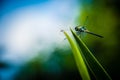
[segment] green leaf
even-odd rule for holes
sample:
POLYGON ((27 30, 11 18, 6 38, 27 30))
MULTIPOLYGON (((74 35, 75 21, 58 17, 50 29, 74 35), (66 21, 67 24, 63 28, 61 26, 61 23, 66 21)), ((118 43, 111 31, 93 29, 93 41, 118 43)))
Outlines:
POLYGON ((78 44, 79 48, 79 49, 81 52, 81 54, 88 67, 93 74, 96 78, 98 80, 112 80, 108 74, 99 62, 92 53, 87 47, 84 43, 80 38, 80 37, 77 36, 72 29, 70 29, 75 39, 77 44, 78 44))
POLYGON ((77 46, 74 41, 70 38, 68 34, 64 31, 64 33, 70 44, 73 52, 74 58, 76 62, 79 72, 83 80, 90 80, 90 77, 86 66, 81 54, 77 46))

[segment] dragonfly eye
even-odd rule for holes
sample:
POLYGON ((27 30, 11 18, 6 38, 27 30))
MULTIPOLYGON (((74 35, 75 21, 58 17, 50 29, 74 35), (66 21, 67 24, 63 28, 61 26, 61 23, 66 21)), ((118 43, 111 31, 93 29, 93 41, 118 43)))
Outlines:
POLYGON ((75 27, 75 30, 78 31, 79 31, 78 27, 75 27))

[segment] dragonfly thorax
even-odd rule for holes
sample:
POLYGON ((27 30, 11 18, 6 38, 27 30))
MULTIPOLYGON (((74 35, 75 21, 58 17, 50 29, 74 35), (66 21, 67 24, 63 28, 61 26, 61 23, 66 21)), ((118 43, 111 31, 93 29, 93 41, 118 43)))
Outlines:
POLYGON ((83 32, 87 29, 83 26, 82 27, 76 26, 75 29, 76 31, 83 32))

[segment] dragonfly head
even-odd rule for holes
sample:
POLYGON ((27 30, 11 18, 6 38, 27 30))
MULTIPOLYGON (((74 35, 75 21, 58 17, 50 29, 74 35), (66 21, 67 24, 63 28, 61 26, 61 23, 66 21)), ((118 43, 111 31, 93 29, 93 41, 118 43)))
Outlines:
POLYGON ((80 28, 77 26, 75 28, 76 31, 79 31, 80 28))

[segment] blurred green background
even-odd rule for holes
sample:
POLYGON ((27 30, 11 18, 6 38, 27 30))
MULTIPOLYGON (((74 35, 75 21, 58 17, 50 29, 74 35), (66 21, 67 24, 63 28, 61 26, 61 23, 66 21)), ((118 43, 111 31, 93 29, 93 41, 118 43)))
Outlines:
MULTIPOLYGON (((83 25, 87 16, 88 16, 88 20, 87 25, 88 30, 93 31, 91 32, 97 33, 105 37, 103 39, 87 34, 83 40, 88 47, 94 54, 95 56, 98 60, 103 66, 106 70, 113 80, 117 79, 119 80, 120 78, 119 74, 120 70, 120 64, 119 60, 120 56, 120 47, 119 49, 120 41, 120 33, 119 29, 120 25, 120 1, 118 0, 79 0, 78 2, 80 8, 80 12, 79 15, 76 20, 76 23, 79 24, 83 25), (81 4, 79 4, 80 1, 81 4)), ((14 75, 14 79, 12 80, 81 80, 81 78, 77 69, 76 65, 74 61, 73 55, 68 43, 66 45, 67 40, 66 40, 62 42, 64 49, 56 45, 56 47, 51 55, 47 61, 45 61, 41 60, 45 58, 46 57, 40 55, 40 54, 36 57, 28 62, 23 64, 18 72, 14 75), (65 46, 64 44, 65 42, 65 46)), ((1 62, 0 64, 0 68, 3 69, 3 68, 8 69, 6 68, 11 67, 5 63, 1 62)), ((93 75, 90 72, 91 77, 93 80, 95 79, 93 75)), ((42 52, 37 52, 40 53, 42 52)))
POLYGON ((79 18, 78 18, 81 23, 83 24, 85 20, 85 16, 89 16, 88 22, 87 25, 88 29, 95 32, 96 33, 100 34, 105 37, 102 39, 94 37, 90 36, 92 35, 87 35, 87 36, 84 40, 87 45, 88 45, 89 49, 93 52, 96 57, 107 71, 109 73, 113 80, 116 79, 120 79, 119 75, 120 67, 119 59, 120 55, 119 49, 120 41, 120 33, 119 29, 120 25, 120 1, 118 0, 83 0, 82 12, 79 18))

